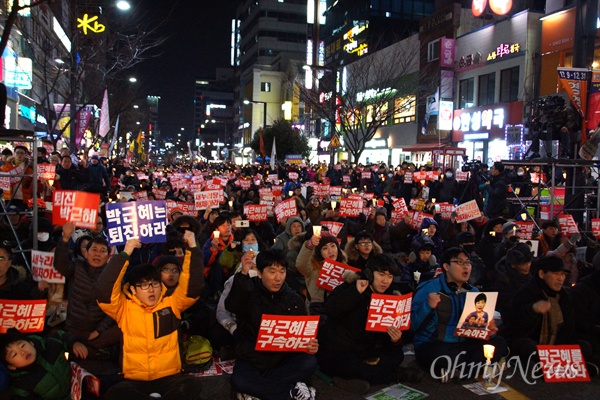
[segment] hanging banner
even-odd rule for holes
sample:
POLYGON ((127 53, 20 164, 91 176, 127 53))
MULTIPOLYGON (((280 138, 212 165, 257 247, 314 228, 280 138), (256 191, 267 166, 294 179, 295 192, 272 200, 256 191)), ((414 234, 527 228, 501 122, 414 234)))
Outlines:
POLYGON ((585 118, 586 114, 589 73, 591 72, 584 68, 568 68, 558 67, 557 69, 559 77, 559 80, 567 93, 571 101, 581 116, 585 118))
MULTIPOLYGON (((587 125, 587 129, 592 131, 597 129, 600 124, 600 70, 591 70, 591 81, 589 89, 588 100, 587 125)), ((582 136, 582 142, 585 142, 584 138, 586 135, 582 136)))

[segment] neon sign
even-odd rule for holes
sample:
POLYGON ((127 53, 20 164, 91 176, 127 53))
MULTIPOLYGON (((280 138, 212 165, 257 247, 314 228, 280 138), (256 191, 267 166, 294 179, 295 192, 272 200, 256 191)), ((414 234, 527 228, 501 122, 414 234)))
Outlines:
POLYGON ((492 51, 487 57, 487 61, 491 61, 497 58, 501 58, 506 56, 520 52, 520 43, 506 44, 503 43, 498 46, 496 50, 492 51))
POLYGON ((361 22, 360 24, 356 25, 348 31, 343 35, 343 40, 348 42, 342 46, 345 51, 350 54, 356 53, 358 56, 362 56, 368 53, 368 44, 363 42, 364 43, 359 43, 355 38, 368 28, 368 22, 361 22))
POLYGON ((99 17, 95 16, 90 17, 87 13, 81 18, 77 18, 77 28, 83 31, 84 35, 88 35, 88 30, 96 34, 101 33, 105 31, 106 27, 98 21, 99 17))
POLYGON ((495 108, 488 108, 483 110, 471 111, 461 110, 460 116, 455 116, 453 123, 453 131, 472 132, 476 132, 482 129, 503 128, 505 124, 505 110, 502 106, 495 108))

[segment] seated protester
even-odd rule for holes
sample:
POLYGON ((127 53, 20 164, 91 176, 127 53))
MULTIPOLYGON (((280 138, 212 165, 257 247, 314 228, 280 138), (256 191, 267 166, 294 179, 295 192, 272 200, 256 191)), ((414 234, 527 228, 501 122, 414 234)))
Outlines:
MULTIPOLYGON (((57 244, 52 238, 53 228, 52 222, 48 219, 43 217, 38 217, 38 229, 37 236, 38 242, 37 251, 53 252, 57 244)), ((34 225, 30 223, 29 230, 29 234, 28 239, 20 243, 23 249, 33 249, 33 231, 34 225)), ((28 265, 31 265, 31 252, 24 252, 26 253, 21 253, 23 257, 27 257, 28 265)))
POLYGON ((352 239, 348 242, 345 248, 345 252, 347 257, 347 264, 353 267, 358 268, 362 271, 366 267, 368 260, 374 256, 382 253, 382 248, 374 240, 372 235, 365 230, 360 232, 352 239))
POLYGON ((434 245, 432 252, 436 259, 440 259, 443 253, 444 249, 444 241, 442 238, 442 233, 438 229, 438 223, 432 218, 424 218, 421 223, 419 236, 428 236, 432 241, 434 245))
MULTIPOLYGON (((476 249, 477 254, 481 257, 485 264, 486 268, 486 283, 490 283, 487 280, 491 281, 491 277, 493 272, 495 263, 500 259, 494 259, 494 250, 501 242, 503 237, 502 234, 502 227, 507 222, 506 219, 500 217, 489 220, 483 230, 482 236, 479 239, 476 249), (488 272, 490 276, 487 276, 488 272)), ((504 254, 500 256, 500 258, 504 256, 504 254)))
POLYGON ((516 293, 530 283, 532 279, 532 275, 530 271, 533 258, 533 253, 528 245, 524 243, 519 243, 508 251, 506 256, 499 260, 496 266, 494 278, 491 285, 485 289, 498 292, 498 296, 496 306, 496 310, 500 313, 505 324, 509 323, 508 318, 508 313, 512 308, 512 303, 516 293))
POLYGON ((301 218, 297 216, 289 217, 286 222, 285 231, 277 236, 274 244, 271 248, 275 250, 287 251, 288 243, 292 238, 300 233, 304 232, 304 226, 303 222, 301 218))
POLYGON ((373 239, 382 249, 386 253, 390 253, 392 250, 390 235, 390 226, 387 220, 387 210, 382 207, 376 209, 372 209, 371 214, 365 228, 366 231, 372 232, 373 239))
POLYGON ((375 254, 369 258, 365 269, 360 273, 349 272, 344 273, 344 282, 332 291, 325 303, 328 319, 321 337, 320 350, 317 356, 321 370, 332 377, 334 381, 340 388, 361 393, 367 392, 372 384, 387 384, 401 382, 419 381, 423 374, 417 370, 400 368, 404 356, 402 348, 402 332, 394 326, 388 327, 387 332, 374 332, 365 330, 372 294, 401 294, 392 290, 393 277, 400 272, 392 257, 386 254, 375 254))
POLYGON ((0 243, 0 299, 21 300, 27 300, 40 297, 39 293, 36 289, 27 272, 26 267, 22 266, 12 266, 12 248, 6 245, 0 243))
MULTIPOLYGON (((470 276, 471 266, 468 254, 462 248, 450 248, 443 254, 442 261, 443 273, 435 278, 420 284, 413 297, 411 315, 411 329, 414 333, 414 344, 416 361, 432 373, 432 377, 445 383, 451 378, 463 373, 459 370, 461 363, 485 363, 482 345, 487 344, 494 345, 496 349, 494 355, 493 361, 497 361, 508 354, 508 350, 505 340, 499 336, 492 336, 489 341, 454 336, 455 328, 464 321, 459 320, 465 306, 466 292, 478 292, 478 290, 467 283, 470 276)), ((491 320, 488 328, 495 334, 497 329, 491 320)), ((476 372, 477 368, 473 368, 468 373, 476 372)))
POLYGON ((468 283, 479 288, 483 286, 485 270, 485 264, 475 250, 475 238, 474 234, 468 231, 464 231, 456 235, 456 239, 457 247, 463 248, 469 255, 472 267, 470 278, 468 283))
POLYGON ((313 225, 320 225, 322 221, 330 221, 342 223, 344 225, 337 236, 341 241, 341 245, 343 248, 347 244, 348 236, 353 236, 365 229, 366 219, 363 213, 357 218, 348 218, 339 216, 339 212, 340 204, 338 203, 335 210, 332 210, 330 204, 326 204, 326 210, 320 219, 313 223, 313 225))
POLYGON ((198 237, 199 243, 204 243, 210 237, 212 233, 211 229, 215 220, 219 215, 219 210, 214 210, 209 207, 207 207, 204 214, 200 216, 201 232, 198 237))
POLYGON ((255 350, 258 333, 263 314, 286 315, 306 315, 303 299, 285 283, 286 267, 286 260, 283 252, 274 250, 260 252, 256 259, 257 276, 252 278, 249 273, 252 263, 242 263, 241 272, 234 275, 231 291, 225 300, 225 306, 228 311, 235 314, 238 326, 236 336, 238 341, 236 362, 231 379, 231 386, 238 392, 263 399, 294 399, 311 400, 315 398, 315 390, 304 383, 313 373, 317 365, 315 354, 319 348, 316 338, 309 342, 307 353, 299 352, 267 352, 255 350))
POLYGON ((346 257, 336 237, 332 235, 327 231, 321 231, 321 236, 313 235, 310 239, 306 240, 302 246, 296 262, 296 266, 299 272, 304 276, 306 281, 308 309, 310 314, 314 315, 321 314, 325 314, 325 308, 324 303, 326 295, 326 291, 316 285, 317 280, 325 258, 344 263, 346 262, 346 257))
POLYGON ((435 245, 429 236, 419 235, 413 241, 413 252, 410 253, 409 257, 409 261, 403 269, 400 281, 405 282, 413 291, 421 283, 432 279, 436 277, 440 274, 439 265, 436 258, 432 253, 435 245))
POLYGON ((394 226, 390 226, 390 238, 392 249, 392 253, 399 253, 401 252, 408 256, 411 250, 411 244, 413 236, 418 232, 412 228, 411 223, 411 218, 410 214, 406 214, 401 221, 394 226))
POLYGON ((231 224, 227 216, 221 215, 215 219, 213 226, 213 232, 208 240, 203 245, 202 250, 204 261, 204 274, 208 287, 206 293, 208 298, 212 298, 223 292, 224 276, 223 267, 218 264, 218 260, 223 250, 232 243, 233 239, 231 224), (218 238, 213 235, 216 230, 220 233, 218 238))
POLYGON ((592 347, 594 362, 600 362, 600 255, 596 255, 593 260, 594 272, 580 280, 569 292, 572 298, 572 304, 577 305, 574 307, 575 323, 575 330, 581 339, 588 341, 592 347))
POLYGON ((516 223, 512 221, 507 221, 502 227, 502 241, 494 248, 493 253, 493 259, 498 260, 507 254, 508 250, 520 242, 516 232, 522 231, 516 223))
POLYGON ((69 352, 81 359, 85 359, 87 355, 87 347, 76 340, 74 336, 66 332, 58 331, 46 338, 35 336, 25 336, 12 327, 6 334, 0 335, 0 349, 1 363, 5 365, 9 371, 11 381, 9 391, 15 398, 54 400, 63 400, 71 398, 71 366, 64 353, 69 352))
POLYGON ((172 238, 168 238, 166 242, 162 246, 162 254, 153 260, 152 264, 155 265, 161 257, 166 256, 173 256, 177 258, 183 263, 185 244, 181 238, 177 237, 172 238))
POLYGON ((269 221, 250 221, 250 228, 254 230, 258 235, 267 245, 267 246, 271 246, 274 242, 275 236, 276 238, 275 230, 272 223, 269 221))
POLYGON ((321 202, 318 196, 315 195, 310 198, 310 202, 306 206, 306 210, 308 214, 308 218, 313 225, 321 218, 321 214, 326 210, 326 206, 324 202, 321 202))
POLYGON ((113 256, 98 282, 98 303, 104 312, 116 320, 123 333, 122 369, 124 380, 109 388, 106 394, 106 399, 146 400, 151 393, 160 393, 164 399, 199 399, 201 388, 197 379, 179 374, 182 368, 178 337, 178 331, 182 312, 195 303, 199 296, 202 284, 203 262, 193 231, 186 231, 183 238, 188 246, 186 251, 178 284, 170 295, 166 296, 167 288, 162 285, 160 272, 151 264, 144 264, 133 267, 128 271, 128 280, 123 288, 121 284, 128 266, 128 259, 135 248, 139 248, 141 244, 139 239, 128 239, 123 252, 113 256))
POLYGON ((241 260, 242 254, 251 251, 257 254, 261 251, 267 250, 265 245, 256 232, 249 228, 242 228, 234 234, 236 240, 232 241, 222 252, 218 260, 218 264, 224 268, 225 276, 228 277, 232 275, 236 270, 241 260))
POLYGON ((82 342, 87 346, 90 353, 90 358, 102 357, 110 355, 111 347, 116 347, 120 342, 122 336, 120 330, 113 319, 105 314, 97 304, 95 292, 101 275, 106 268, 109 257, 109 247, 107 242, 101 238, 92 239, 88 244, 85 260, 72 259, 69 255, 69 240, 74 230, 73 222, 67 222, 63 227, 63 235, 56 247, 54 262, 54 268, 64 276, 69 287, 67 313, 65 330, 82 338, 82 342))
POLYGON ((575 285, 579 279, 578 263, 575 252, 577 247, 577 243, 581 238, 581 234, 577 233, 573 233, 570 237, 563 236, 561 239, 562 244, 554 250, 548 250, 545 255, 549 257, 554 256, 558 257, 563 260, 563 263, 569 272, 563 286, 569 288, 575 285))
POLYGON ((589 360, 592 354, 591 346, 587 341, 578 340, 578 334, 575 330, 575 317, 570 295, 563 287, 568 271, 559 257, 542 257, 536 263, 537 270, 531 282, 516 293, 509 313, 510 317, 506 322, 507 334, 512 352, 520 357, 523 362, 527 362, 533 353, 533 362, 539 362, 536 345, 580 344, 584 359, 589 360))

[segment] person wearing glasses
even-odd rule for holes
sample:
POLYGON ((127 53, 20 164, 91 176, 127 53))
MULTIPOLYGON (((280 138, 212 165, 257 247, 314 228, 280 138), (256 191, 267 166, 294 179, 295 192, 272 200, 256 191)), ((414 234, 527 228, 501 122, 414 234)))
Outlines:
POLYGON ((374 255, 382 253, 382 248, 374 240, 372 235, 366 231, 361 231, 352 239, 346 244, 345 250, 347 258, 347 262, 350 266, 364 270, 369 259, 374 255))
POLYGON ((196 244, 195 234, 187 229, 183 238, 187 245, 178 284, 171 294, 167 296, 167 288, 161 283, 161 273, 152 264, 140 264, 128 269, 130 254, 142 245, 139 239, 130 239, 126 243, 123 251, 112 257, 98 283, 97 301, 101 309, 116 320, 123 333, 122 369, 124 380, 109 388, 104 397, 117 400, 122 399, 131 400, 148 399, 150 394, 159 393, 165 398, 200 399, 201 386, 199 380, 181 374, 182 367, 178 337, 178 331, 182 313, 197 301, 204 282, 202 253, 196 244), (120 286, 127 271, 127 277, 125 287, 120 286))
POLYGON ((478 292, 478 289, 468 284, 472 268, 468 253, 465 249, 453 247, 445 251, 441 259, 442 263, 443 273, 419 286, 413 296, 411 315, 411 329, 414 333, 415 356, 418 363, 431 372, 433 378, 439 380, 443 383, 447 382, 452 378, 474 378, 473 374, 477 373, 478 368, 460 368, 471 364, 482 365, 485 361, 482 345, 489 344, 495 346, 493 362, 497 361, 508 354, 508 349, 505 339, 497 335, 497 328, 492 319, 487 326, 491 333, 491 337, 488 341, 453 336, 458 324, 462 324, 460 317, 465 306, 466 292, 478 292))

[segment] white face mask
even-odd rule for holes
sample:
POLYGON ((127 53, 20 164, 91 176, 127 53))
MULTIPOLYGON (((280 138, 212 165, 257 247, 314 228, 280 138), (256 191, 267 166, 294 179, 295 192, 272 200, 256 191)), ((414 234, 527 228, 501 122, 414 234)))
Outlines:
POLYGON ((444 175, 448 178, 452 178, 453 174, 451 173, 447 173, 444 175))
POLYGON ((38 241, 44 242, 49 240, 50 234, 49 232, 39 232, 37 235, 38 241))
POLYGON ((518 177, 519 176, 523 176, 524 174, 524 172, 517 172, 518 177))

